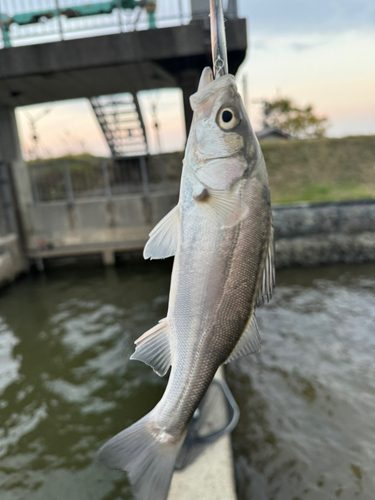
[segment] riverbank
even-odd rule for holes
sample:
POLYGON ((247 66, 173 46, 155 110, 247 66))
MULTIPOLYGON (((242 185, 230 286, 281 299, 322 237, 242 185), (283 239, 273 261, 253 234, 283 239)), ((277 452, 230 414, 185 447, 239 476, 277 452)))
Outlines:
POLYGON ((325 203, 311 204, 307 203, 273 206, 273 212, 276 246, 276 264, 277 268, 300 266, 310 266, 340 263, 359 263, 375 261, 375 200, 370 199, 332 203, 325 203))
MULTIPOLYGON (((271 199, 274 204, 300 202, 318 202, 341 201, 368 198, 375 198, 375 136, 354 136, 341 138, 329 138, 306 140, 261 141, 261 146, 267 167, 271 192, 271 199)), ((163 162, 169 179, 179 181, 181 174, 183 152, 176 152, 153 157, 153 161, 163 162)))

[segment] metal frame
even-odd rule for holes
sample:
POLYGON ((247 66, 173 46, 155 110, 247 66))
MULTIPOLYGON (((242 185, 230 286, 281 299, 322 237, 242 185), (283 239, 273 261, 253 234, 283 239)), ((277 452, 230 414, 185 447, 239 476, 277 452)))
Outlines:
POLYGON ((140 193, 147 197, 153 192, 164 190, 170 185, 167 180, 164 165, 155 161, 151 162, 148 156, 142 155, 141 156, 112 159, 106 158, 91 160, 68 160, 50 163, 30 163, 28 169, 30 175, 34 204, 64 202, 71 203, 94 198, 110 198, 116 196, 125 196, 140 193))

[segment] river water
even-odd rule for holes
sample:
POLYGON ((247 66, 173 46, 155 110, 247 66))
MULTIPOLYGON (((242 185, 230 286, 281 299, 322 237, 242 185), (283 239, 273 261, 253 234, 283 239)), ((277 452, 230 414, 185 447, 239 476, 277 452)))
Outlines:
MULTIPOLYGON (((92 463, 96 451, 104 441, 148 412, 161 397, 166 384, 150 368, 136 361, 129 361, 135 339, 166 314, 171 266, 169 262, 127 263, 115 269, 54 269, 43 275, 25 278, 0 292, 0 500, 119 500, 132 498, 127 481, 121 473, 98 467, 92 463)), ((263 339, 263 349, 259 355, 233 362, 227 369, 227 380, 241 409, 241 418, 232 438, 239 500, 375 499, 375 265, 286 270, 278 273, 278 284, 273 301, 259 310, 258 320, 263 339)))

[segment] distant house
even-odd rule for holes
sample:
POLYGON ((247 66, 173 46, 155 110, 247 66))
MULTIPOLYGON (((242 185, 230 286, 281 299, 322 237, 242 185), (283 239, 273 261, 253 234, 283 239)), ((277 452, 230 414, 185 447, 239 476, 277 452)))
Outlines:
POLYGON ((293 137, 292 136, 278 128, 279 127, 266 127, 261 130, 255 133, 259 141, 266 140, 277 140, 290 139, 293 137))

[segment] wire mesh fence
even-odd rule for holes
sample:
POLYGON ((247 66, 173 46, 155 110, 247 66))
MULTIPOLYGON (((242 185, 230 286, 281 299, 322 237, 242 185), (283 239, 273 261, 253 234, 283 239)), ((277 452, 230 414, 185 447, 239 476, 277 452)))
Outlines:
POLYGON ((107 0, 44 0, 0 0, 0 28, 2 35, 0 39, 0 48, 21 45, 108 34, 153 28, 172 26, 188 23, 191 18, 191 5, 190 0, 107 0))
POLYGON ((152 192, 167 188, 168 184, 164 170, 161 165, 149 161, 148 157, 134 157, 121 159, 114 161, 110 159, 101 159, 85 160, 79 159, 53 160, 46 162, 29 164, 29 169, 33 194, 34 202, 39 203, 44 202, 81 200, 87 198, 98 198, 140 193, 147 195, 152 192))

